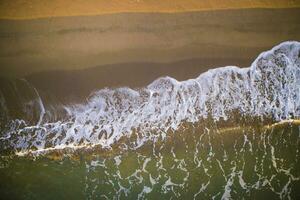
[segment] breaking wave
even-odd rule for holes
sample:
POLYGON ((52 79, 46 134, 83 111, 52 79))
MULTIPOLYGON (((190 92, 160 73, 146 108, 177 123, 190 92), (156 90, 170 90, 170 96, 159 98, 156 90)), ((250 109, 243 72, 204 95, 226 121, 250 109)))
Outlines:
MULTIPOLYGON (((228 66, 210 70, 202 74, 197 78, 180 82, 170 77, 159 78, 146 87, 135 90, 129 88, 103 89, 91 94, 86 103, 67 106, 63 107, 67 114, 60 117, 51 118, 49 112, 44 108, 42 100, 38 97, 35 101, 39 106, 40 116, 36 120, 16 119, 9 120, 1 129, 2 149, 12 149, 17 152, 38 151, 49 149, 60 149, 68 147, 77 148, 77 147, 98 145, 108 148, 123 137, 129 137, 134 133, 138 133, 135 148, 141 146, 145 141, 158 137, 165 137, 168 133, 176 130, 185 122, 196 123, 202 120, 211 119, 215 121, 229 121, 237 115, 240 120, 246 117, 258 118, 262 120, 269 119, 276 121, 291 119, 296 119, 300 117, 300 42, 284 42, 270 50, 259 55, 249 68, 240 68, 233 66, 228 66)), ((0 95, 1 99, 1 109, 5 110, 6 103, 4 95, 0 95)))

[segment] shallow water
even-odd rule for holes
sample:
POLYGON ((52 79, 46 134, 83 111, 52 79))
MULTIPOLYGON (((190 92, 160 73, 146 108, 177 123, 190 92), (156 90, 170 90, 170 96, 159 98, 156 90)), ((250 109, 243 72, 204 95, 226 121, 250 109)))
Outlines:
POLYGON ((241 127, 232 130, 228 129, 209 128, 190 128, 155 143, 149 142, 140 149, 106 153, 89 153, 82 151, 77 152, 75 156, 63 154, 55 158, 47 155, 35 157, 1 157, 0 179, 1 177, 0 189, 1 197, 5 199, 158 199, 226 199, 230 198, 237 199, 300 199, 300 126, 287 124, 283 126, 266 129, 259 127, 255 128, 241 127))

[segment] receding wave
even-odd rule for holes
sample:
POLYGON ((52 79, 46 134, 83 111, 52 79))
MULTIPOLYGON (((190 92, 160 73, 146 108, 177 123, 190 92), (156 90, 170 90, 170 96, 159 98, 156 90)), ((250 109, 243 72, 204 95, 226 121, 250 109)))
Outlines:
MULTIPOLYGON (((147 140, 154 140, 158 137, 163 137, 179 129, 183 123, 196 123, 202 120, 227 121, 234 119, 242 120, 248 117, 257 118, 262 121, 266 120, 279 121, 300 118, 300 42, 284 42, 270 50, 259 55, 249 68, 240 68, 233 66, 228 66, 210 70, 202 74, 197 78, 180 82, 170 77, 163 77, 156 80, 146 87, 134 90, 129 88, 103 89, 91 94, 85 103, 65 106, 60 105, 67 114, 52 118, 53 112, 44 108, 43 102, 34 88, 32 90, 36 96, 33 104, 40 115, 33 118, 18 118, 6 120, 5 124, 1 124, 1 137, 2 149, 11 149, 17 152, 41 151, 49 149, 78 148, 85 146, 99 145, 104 148, 109 148, 124 137, 131 137, 133 133, 138 133, 134 143, 134 148, 141 147, 147 140)), ((1 108, 4 113, 7 106, 7 101, 2 93, 1 98, 1 108)))

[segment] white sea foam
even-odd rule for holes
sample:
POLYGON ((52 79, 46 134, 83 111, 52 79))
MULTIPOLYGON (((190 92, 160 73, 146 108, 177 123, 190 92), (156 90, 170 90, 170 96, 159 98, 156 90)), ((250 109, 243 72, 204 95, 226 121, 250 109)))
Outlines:
POLYGON ((170 77, 159 78, 145 88, 134 90, 129 88, 103 89, 92 94, 86 103, 67 107, 68 116, 65 120, 49 123, 39 122, 37 126, 17 126, 6 132, 12 138, 10 145, 19 151, 27 151, 33 148, 43 150, 48 148, 89 145, 95 145, 99 144, 107 148, 123 136, 130 135, 135 130, 144 136, 137 139, 137 144, 140 145, 149 138, 153 138, 160 133, 166 134, 169 130, 176 130, 183 121, 196 122, 209 116, 216 120, 222 119, 226 120, 230 118, 230 112, 237 110, 241 116, 247 115, 272 118, 277 121, 300 117, 300 42, 284 42, 270 50, 261 54, 249 68, 240 68, 233 66, 224 67, 210 70, 196 78, 180 82, 170 77), (150 134, 154 132, 158 134, 150 134))

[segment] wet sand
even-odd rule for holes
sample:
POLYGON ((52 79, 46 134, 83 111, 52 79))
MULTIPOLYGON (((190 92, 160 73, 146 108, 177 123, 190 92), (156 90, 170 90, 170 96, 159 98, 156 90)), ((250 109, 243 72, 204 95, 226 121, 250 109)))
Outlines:
MULTIPOLYGON (((234 60, 221 59, 211 60, 213 59, 191 59, 189 60, 184 60, 176 62, 166 63, 148 63, 144 62, 136 63, 128 63, 105 65, 86 69, 63 71, 59 70, 55 71, 47 71, 33 74, 25 77, 33 86, 39 90, 42 95, 46 93, 53 95, 60 101, 65 102, 75 101, 85 99, 92 92, 106 87, 113 88, 127 86, 125 87, 137 88, 146 86, 159 77, 165 76, 169 76, 181 81, 197 77, 202 73, 216 66, 221 66, 232 61, 234 60)), ((243 66, 247 65, 248 60, 244 59, 234 59, 235 64, 239 63, 243 66)))
MULTIPOLYGON (((82 17, 62 17, 32 20, 0 20, 0 72, 1 76, 22 77, 36 72, 54 70, 72 70, 112 64, 118 64, 123 71, 136 77, 135 71, 126 70, 122 63, 171 63, 183 60, 194 60, 195 67, 206 68, 229 65, 249 66, 258 54, 286 40, 300 40, 300 27, 299 23, 300 9, 243 9, 239 10, 206 11, 183 13, 163 14, 129 13, 82 17)), ((175 69, 169 64, 167 73, 171 73, 175 69)), ((200 70, 193 75, 199 75, 200 70)), ((114 77, 113 71, 110 77, 114 77)))

